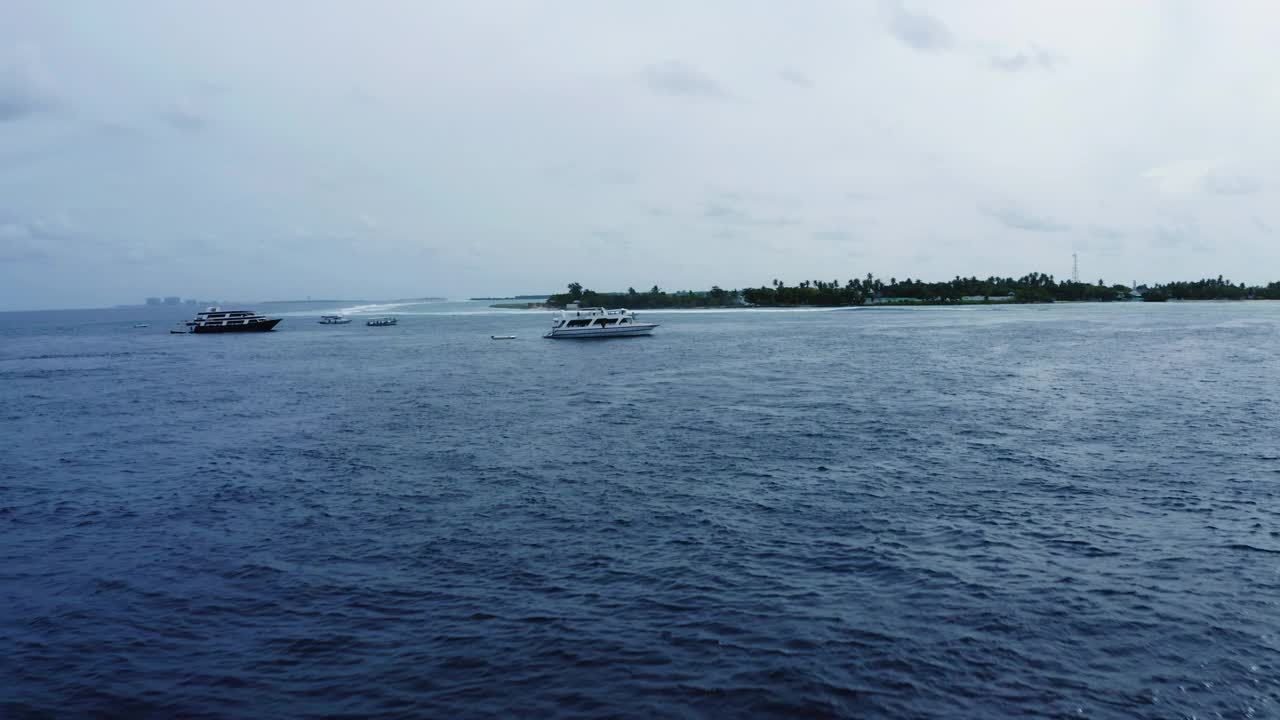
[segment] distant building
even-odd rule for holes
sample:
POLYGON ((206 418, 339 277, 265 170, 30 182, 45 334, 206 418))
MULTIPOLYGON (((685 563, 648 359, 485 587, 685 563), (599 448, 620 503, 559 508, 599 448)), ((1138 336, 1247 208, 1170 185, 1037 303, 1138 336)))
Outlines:
POLYGON ((179 305, 181 302, 181 298, 178 296, 168 296, 164 298, 163 303, 166 305, 179 305))
POLYGON ((157 297, 147 297, 145 300, 145 304, 149 306, 158 306, 162 304, 161 298, 157 297))

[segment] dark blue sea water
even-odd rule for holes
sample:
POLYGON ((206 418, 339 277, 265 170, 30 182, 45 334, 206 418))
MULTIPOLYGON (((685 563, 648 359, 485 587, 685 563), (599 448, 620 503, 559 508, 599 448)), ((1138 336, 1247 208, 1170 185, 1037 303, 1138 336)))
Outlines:
POLYGON ((0 313, 0 717, 919 717, 1262 718, 1280 715, 1280 303, 1248 303, 647 313, 663 325, 653 338, 588 342, 540 340, 546 315, 486 312, 482 303, 407 306, 396 328, 315 325, 319 307, 290 316, 274 334, 170 337, 164 310, 0 313))

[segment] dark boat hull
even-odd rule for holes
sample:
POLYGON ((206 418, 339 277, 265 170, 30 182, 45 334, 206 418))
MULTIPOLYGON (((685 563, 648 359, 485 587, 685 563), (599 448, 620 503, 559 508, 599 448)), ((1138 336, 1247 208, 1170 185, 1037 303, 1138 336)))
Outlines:
POLYGON ((213 326, 203 325, 193 327, 192 332, 196 334, 214 334, 238 332, 264 332, 273 330, 276 325, 281 322, 282 318, 275 318, 256 323, 231 326, 213 326))

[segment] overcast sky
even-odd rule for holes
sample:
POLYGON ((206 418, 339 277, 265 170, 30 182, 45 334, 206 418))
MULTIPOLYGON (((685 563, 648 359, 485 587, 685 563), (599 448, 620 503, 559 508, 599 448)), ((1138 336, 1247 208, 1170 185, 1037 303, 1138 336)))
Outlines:
POLYGON ((1276 169, 1280 162, 1280 5, 1273 2, 1004 2, 854 1, 436 2, 216 2, 0 0, 0 309, 113 305, 159 294, 236 299, 449 297, 557 290, 573 280, 595 289, 734 287, 815 278, 1020 275, 1035 270, 1069 278, 1075 251, 1085 280, 1150 282, 1221 274, 1250 283, 1280 279, 1276 169))

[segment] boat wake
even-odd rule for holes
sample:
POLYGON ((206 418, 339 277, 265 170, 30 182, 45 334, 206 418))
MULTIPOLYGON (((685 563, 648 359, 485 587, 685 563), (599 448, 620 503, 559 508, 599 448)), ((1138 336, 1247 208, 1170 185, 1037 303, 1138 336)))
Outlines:
POLYGON ((345 316, 358 315, 384 315, 395 311, 399 313, 398 308, 418 306, 423 303, 367 303, 365 304, 353 305, 329 308, 310 308, 303 310, 293 310, 279 314, 284 316, 295 317, 305 317, 327 315, 341 315, 345 316))

